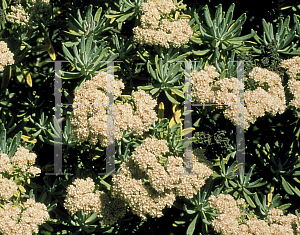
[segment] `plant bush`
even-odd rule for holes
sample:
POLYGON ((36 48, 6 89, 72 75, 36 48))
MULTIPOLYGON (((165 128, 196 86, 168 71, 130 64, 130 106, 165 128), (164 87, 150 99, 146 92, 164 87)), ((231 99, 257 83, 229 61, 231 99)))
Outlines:
POLYGON ((267 1, 262 8, 262 2, 251 1, 251 6, 241 1, 226 2, 218 1, 136 0, 102 1, 35 0, 1 0, 0 11, 0 233, 5 235, 18 234, 182 234, 248 234, 300 234, 300 217, 298 212, 300 163, 300 44, 299 1, 267 1), (245 146, 240 145, 242 136, 245 146), (241 162, 241 153, 246 162, 241 162), (187 110, 190 103, 192 111, 187 110))

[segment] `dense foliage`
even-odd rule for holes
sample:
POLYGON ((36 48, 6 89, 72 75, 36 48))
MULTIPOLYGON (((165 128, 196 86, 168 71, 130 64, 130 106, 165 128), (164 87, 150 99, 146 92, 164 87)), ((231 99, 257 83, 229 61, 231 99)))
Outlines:
POLYGON ((62 0, 0 0, 0 116, 0 234, 155 234, 225 234, 300 234, 300 219, 298 203, 300 195, 300 21, 300 2, 295 0, 265 1, 232 1, 122 0, 76 1, 62 0), (241 153, 246 162, 241 161, 241 153))

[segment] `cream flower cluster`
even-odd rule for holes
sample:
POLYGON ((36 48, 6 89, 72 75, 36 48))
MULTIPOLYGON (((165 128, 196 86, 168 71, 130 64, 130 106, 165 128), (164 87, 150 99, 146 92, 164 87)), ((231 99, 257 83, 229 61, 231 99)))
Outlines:
POLYGON ((65 209, 69 211, 73 215, 81 210, 84 214, 88 216, 94 213, 99 213, 98 217, 102 218, 103 223, 108 224, 112 224, 116 223, 118 219, 124 216, 126 212, 126 208, 124 204, 121 200, 111 200, 105 193, 101 191, 95 190, 95 184, 93 180, 89 177, 85 179, 78 179, 74 180, 73 184, 67 188, 67 195, 65 199, 64 205, 65 209))
MULTIPOLYGON (((288 69, 287 74, 288 74, 290 78, 288 82, 288 86, 290 90, 294 97, 293 100, 290 101, 289 105, 295 107, 296 109, 300 109, 300 79, 296 80, 297 74, 300 74, 300 57, 298 56, 296 56, 290 59, 286 60, 285 60, 281 62, 281 67, 283 67, 288 69)), ((300 117, 300 112, 298 113, 299 117, 300 117)))
POLYGON ((294 56, 296 57, 282 61, 280 66, 288 69, 287 72, 290 78, 296 78, 297 74, 299 74, 300 72, 300 57, 298 56, 294 56))
POLYGON ((39 231, 37 226, 42 224, 50 218, 48 211, 47 213, 47 208, 44 204, 35 202, 33 198, 29 198, 25 203, 23 203, 21 208, 13 205, 10 203, 5 204, 4 206, 0 208, 0 232, 4 235, 26 235, 36 233, 37 235, 39 231))
MULTIPOLYGON (((263 116, 267 113, 272 115, 281 114, 286 110, 286 102, 284 90, 281 82, 281 78, 275 73, 266 69, 255 67, 249 75, 249 77, 254 79, 261 87, 264 83, 268 83, 268 91, 266 91, 260 87, 252 91, 248 90, 244 92, 245 108, 239 101, 236 106, 238 91, 244 89, 243 84, 236 78, 225 78, 215 82, 214 79, 219 76, 214 66, 207 66, 204 70, 191 72, 193 89, 192 96, 195 101, 201 103, 208 103, 229 104, 224 112, 224 116, 232 121, 236 125, 244 126, 244 120, 245 122, 245 129, 249 128, 251 123, 253 124, 258 118, 263 116), (244 116, 237 116, 238 112, 244 114, 244 116)), ((216 106, 219 108, 224 108, 224 106, 216 106)))
POLYGON ((8 201, 15 194, 18 189, 16 183, 4 177, 4 175, 8 173, 9 174, 13 173, 14 168, 15 169, 19 169, 20 171, 21 169, 23 176, 25 172, 25 175, 29 173, 29 176, 33 177, 41 173, 41 171, 38 167, 34 167, 33 164, 35 164, 36 157, 37 157, 35 153, 30 153, 29 150, 28 150, 23 147, 19 147, 15 153, 15 155, 10 159, 8 155, 4 153, 0 154, 0 174, 0 188, 0 199, 8 201))
POLYGON ((14 64, 14 58, 13 60, 14 55, 9 49, 7 46, 7 43, 3 41, 0 41, 0 72, 4 71, 4 68, 5 66, 14 64))
POLYGON ((99 211, 100 211, 101 202, 100 201, 100 196, 101 192, 99 191, 94 192, 95 188, 95 184, 91 178, 87 178, 86 180, 82 179, 76 179, 73 183, 73 185, 70 185, 67 190, 68 193, 66 198, 65 199, 64 207, 69 211, 70 211, 72 215, 76 213, 77 211, 81 210, 88 216, 92 213, 99 211))
POLYGON ((169 150, 166 140, 159 140, 155 138, 151 138, 147 137, 141 145, 137 147, 131 157, 121 164, 121 169, 119 174, 113 176, 112 195, 113 197, 122 199, 131 209, 133 213, 146 220, 148 215, 152 217, 159 217, 163 216, 162 210, 166 207, 172 207, 177 195, 188 198, 192 198, 205 183, 205 180, 214 173, 206 164, 198 162, 196 156, 192 154, 193 167, 192 172, 197 174, 192 174, 188 175, 184 173, 183 159, 179 157, 169 156, 166 163, 162 165, 159 161, 169 150))
POLYGON ((13 171, 13 167, 19 168, 23 172, 28 172, 30 175, 35 176, 41 173, 41 171, 39 168, 34 166, 37 155, 34 153, 30 153, 28 149, 26 149, 23 147, 19 147, 12 158, 10 160, 8 155, 6 154, 0 154, 0 173, 10 173, 13 171))
POLYGON ((0 175, 0 198, 6 200, 6 201, 10 200, 11 197, 17 192, 18 188, 16 184, 16 183, 11 180, 4 178, 3 179, 1 173, 0 175))
POLYGON ((144 14, 141 18, 141 27, 136 27, 133 29, 134 37, 134 41, 135 41, 141 44, 160 45, 167 48, 171 45, 174 47, 179 47, 184 44, 188 43, 189 39, 193 35, 193 31, 189 24, 189 19, 180 19, 176 21, 171 21, 168 19, 164 19, 160 20, 164 15, 169 14, 172 10, 176 10, 176 7, 172 0, 149 0, 145 3, 142 3, 141 7, 144 14))
POLYGON ((22 25, 26 25, 29 21, 30 16, 29 16, 28 12, 27 14, 20 3, 17 7, 11 6, 11 11, 7 16, 8 20, 13 23, 21 24, 22 25))
POLYGON ((246 207, 245 199, 240 199, 237 201, 230 195, 219 194, 217 197, 213 195, 208 198, 210 202, 210 207, 216 210, 219 215, 217 218, 212 221, 212 225, 215 231, 223 235, 250 235, 254 234, 273 235, 289 235, 300 234, 299 224, 300 218, 292 214, 289 214, 286 216, 283 215, 283 211, 279 209, 271 209, 268 214, 267 218, 264 220, 259 220, 255 215, 246 221, 241 222, 240 218, 243 213, 242 209, 246 207))
POLYGON ((21 171, 25 172, 29 172, 31 175, 36 176, 36 175, 41 173, 41 170, 37 167, 31 166, 34 164, 37 157, 38 156, 34 153, 30 153, 28 149, 26 149, 23 147, 19 147, 16 152, 14 156, 10 159, 11 163, 13 164, 17 167, 21 169, 21 171))
MULTIPOLYGON (((107 108, 108 98, 106 94, 107 90, 107 76, 113 80, 113 76, 104 72, 100 72, 99 74, 83 84, 82 88, 78 89, 75 94, 73 115, 71 120, 72 128, 72 136, 81 142, 88 141, 95 146, 99 142, 103 147, 107 147, 107 108)), ((115 105, 114 120, 114 124, 115 130, 114 135, 115 139, 120 140, 122 137, 122 131, 132 131, 138 136, 149 130, 150 127, 154 121, 158 120, 154 107, 158 104, 152 97, 143 90, 133 92, 132 97, 136 107, 136 111, 130 103, 118 103, 115 105)), ((121 89, 124 89, 124 84, 120 81, 114 81, 114 98, 121 96, 121 89)))

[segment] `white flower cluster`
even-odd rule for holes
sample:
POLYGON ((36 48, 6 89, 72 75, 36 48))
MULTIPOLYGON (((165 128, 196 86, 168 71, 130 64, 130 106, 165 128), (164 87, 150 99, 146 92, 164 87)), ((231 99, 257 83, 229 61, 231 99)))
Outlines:
POLYGON ((216 212, 220 215, 212 221, 212 225, 215 231, 223 235, 251 235, 255 234, 272 235, 289 235, 300 234, 300 221, 300 217, 292 214, 284 215, 282 210, 274 208, 270 210, 266 219, 264 220, 260 220, 254 215, 245 220, 241 220, 241 215, 243 214, 243 210, 246 206, 244 199, 240 199, 236 201, 231 195, 219 194, 217 197, 213 195, 208 198, 210 202, 210 207, 216 210, 216 212))
POLYGON ((142 3, 142 10, 144 14, 141 18, 141 27, 136 27, 133 29, 134 37, 134 41, 135 41, 141 44, 156 45, 160 45, 167 48, 171 45, 174 47, 179 47, 184 44, 188 43, 189 39, 193 35, 193 31, 189 24, 189 19, 180 19, 175 21, 167 19, 162 19, 165 15, 170 13, 172 10, 176 10, 176 7, 172 0, 149 0, 145 3, 142 3))
POLYGON ((39 231, 38 226, 42 224, 50 218, 48 211, 47 213, 47 208, 44 204, 35 202, 33 198, 29 198, 26 202, 22 204, 21 208, 16 206, 11 203, 7 203, 0 208, 0 232, 4 235, 26 235, 36 233, 37 235, 39 231))
POLYGON ((172 207, 177 195, 191 199, 205 183, 205 180, 214 173, 207 164, 198 162, 196 155, 192 154, 192 174, 184 174, 184 167, 183 158, 180 157, 168 156, 164 166, 159 161, 169 150, 166 140, 159 140, 153 137, 145 139, 143 144, 137 147, 131 157, 121 164, 120 174, 113 176, 112 196, 123 200, 131 209, 133 213, 146 220, 148 215, 152 217, 159 217, 163 216, 162 210, 166 207, 172 207))
POLYGON ((7 46, 7 43, 3 41, 0 41, 0 72, 4 71, 5 66, 14 64, 14 58, 13 60, 14 55, 9 49, 7 46))
POLYGON ((83 211, 84 214, 88 216, 94 213, 99 213, 98 215, 102 220, 106 224, 112 224, 116 223, 118 219, 124 216, 126 212, 126 208, 124 204, 121 200, 115 199, 111 200, 108 195, 101 191, 95 190, 95 184, 93 180, 89 177, 85 179, 77 179, 68 187, 67 191, 67 195, 65 199, 64 206, 69 212, 73 215, 79 211, 83 211))
MULTIPOLYGON (((71 121, 73 138, 78 140, 81 142, 88 141, 94 145, 95 145, 99 142, 103 147, 107 147, 107 127, 108 123, 107 118, 107 108, 108 98, 106 93, 107 91, 107 77, 113 79, 113 76, 104 72, 100 72, 99 74, 83 84, 82 88, 78 89, 75 94, 73 115, 71 121)), ((131 103, 118 103, 115 105, 114 120, 114 125, 115 129, 114 134, 115 139, 120 140, 122 137, 122 131, 133 131, 135 136, 141 136, 146 130, 147 132, 154 121, 158 120, 154 107, 158 104, 152 97, 143 90, 140 90, 132 93, 132 98, 136 107, 136 111, 131 103)), ((124 84, 120 81, 114 81, 114 98, 121 96, 121 89, 124 89, 124 84)))
MULTIPOLYGON (((296 56, 290 59, 286 60, 285 60, 281 62, 281 67, 287 68, 288 69, 287 74, 288 74, 290 78, 288 82, 288 86, 293 96, 293 100, 290 101, 289 105, 294 107, 299 110, 300 110, 300 82, 299 78, 300 72, 300 57, 298 56, 296 56), (298 73, 298 78, 297 76, 298 73)), ((298 115, 300 119, 300 111, 298 114, 298 115)))
POLYGON ((244 88, 242 83, 236 78, 225 78, 218 81, 213 80, 220 75, 219 74, 214 66, 207 66, 204 70, 191 72, 193 89, 192 96, 195 101, 201 103, 210 103, 227 104, 231 106, 216 106, 219 108, 226 108, 223 115, 237 125, 244 127, 244 120, 245 122, 245 129, 249 128, 251 123, 253 124, 258 118, 263 116, 267 113, 272 115, 281 114, 287 109, 284 89, 281 82, 281 78, 276 73, 263 68, 255 67, 249 75, 249 77, 254 79, 260 86, 267 82, 268 86, 268 91, 266 91, 260 87, 254 90, 246 90, 244 94, 245 106, 238 102, 236 106, 238 90, 243 90, 244 88), (237 113, 243 113, 245 116, 238 116, 237 113))
POLYGON ((30 18, 28 13, 26 13, 24 9, 20 3, 17 7, 11 6, 11 10, 10 14, 7 15, 8 20, 13 23, 24 25, 25 25, 29 22, 29 18, 30 18))

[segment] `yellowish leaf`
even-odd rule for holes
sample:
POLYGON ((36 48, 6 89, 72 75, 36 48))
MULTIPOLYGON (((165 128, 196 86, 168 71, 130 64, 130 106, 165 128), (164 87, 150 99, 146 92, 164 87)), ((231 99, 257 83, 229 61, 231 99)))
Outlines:
POLYGON ((160 102, 158 109, 158 120, 161 121, 164 117, 164 103, 162 102, 160 102))
POLYGON ((24 140, 26 142, 31 143, 35 143, 38 141, 36 139, 25 135, 23 135, 21 136, 22 140, 24 140))
POLYGON ((272 201, 273 194, 274 190, 274 186, 271 186, 270 191, 268 195, 268 202, 267 206, 269 207, 272 201))
POLYGON ((12 195, 15 196, 17 198, 21 197, 20 196, 20 192, 18 191, 17 191, 12 195))
POLYGON ((23 71, 24 76, 27 84, 28 84, 29 87, 32 87, 32 80, 31 75, 29 71, 23 71))
POLYGON ((191 16, 186 14, 182 15, 181 14, 180 19, 191 19, 191 16))
POLYGON ((110 20, 110 24, 112 24, 116 19, 117 18, 113 18, 110 20))
POLYGON ((195 130, 195 128, 191 127, 193 128, 190 128, 182 129, 181 134, 182 136, 186 135, 195 130))
POLYGON ((228 31, 230 31, 230 30, 234 25, 236 23, 234 23, 229 27, 228 31))
POLYGON ((172 117, 169 123, 169 127, 172 128, 175 123, 176 125, 175 119, 176 118, 172 117))
POLYGON ((176 11, 175 16, 175 20, 177 20, 179 16, 180 12, 178 11, 176 11))
POLYGON ((54 61, 56 60, 56 56, 55 51, 50 41, 50 49, 49 47, 48 53, 51 59, 54 61))
POLYGON ((18 185, 18 187, 21 193, 24 194, 26 193, 26 189, 21 185, 18 185))

